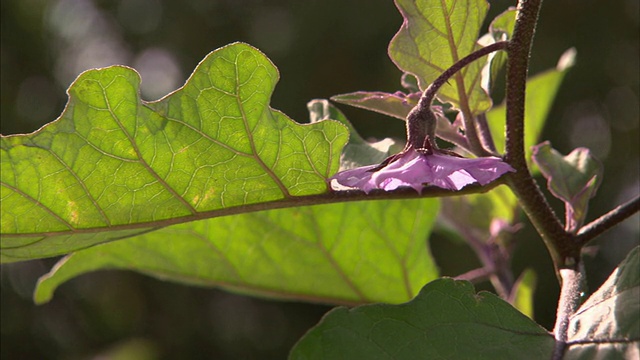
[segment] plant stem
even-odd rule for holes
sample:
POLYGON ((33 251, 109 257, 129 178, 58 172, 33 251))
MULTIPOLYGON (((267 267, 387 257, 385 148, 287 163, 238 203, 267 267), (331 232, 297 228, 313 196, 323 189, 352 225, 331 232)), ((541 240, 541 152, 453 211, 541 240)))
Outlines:
POLYGON ((507 183, 518 198, 523 209, 541 236, 553 260, 556 269, 562 268, 567 258, 578 259, 580 248, 573 245, 570 234, 566 233, 560 221, 551 208, 531 175, 525 158, 524 137, 525 94, 530 52, 540 7, 543 0, 520 0, 518 6, 518 14, 512 38, 507 49, 508 53, 506 101, 507 105, 506 134, 506 146, 505 161, 511 165, 517 172, 508 174, 507 183))
POLYGON ((636 198, 618 206, 602 216, 581 228, 577 234, 577 242, 582 246, 586 244, 589 241, 636 213, 640 210, 640 197, 636 197, 636 198))
MULTIPOLYGON (((558 360, 562 359, 567 346, 569 322, 570 318, 576 311, 580 305, 584 286, 584 278, 583 271, 576 269, 565 268, 560 270, 561 284, 561 289, 555 325, 553 333, 556 340, 552 357, 552 360, 558 360)), ((582 267, 578 264, 576 264, 577 269, 582 267)))

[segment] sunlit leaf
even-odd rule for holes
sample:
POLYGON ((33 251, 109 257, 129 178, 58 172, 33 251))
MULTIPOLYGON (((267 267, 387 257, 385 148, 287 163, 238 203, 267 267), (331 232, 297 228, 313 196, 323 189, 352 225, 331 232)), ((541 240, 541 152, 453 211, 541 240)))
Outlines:
POLYGON ((279 76, 276 68, 262 53, 246 44, 236 43, 211 52, 198 66, 183 88, 156 102, 143 102, 139 96, 139 75, 129 67, 117 66, 84 72, 70 87, 68 104, 60 118, 31 134, 1 137, 1 175, 2 261, 8 261, 56 255, 108 241, 147 232, 161 226, 223 214, 226 209, 327 192, 326 178, 338 170, 340 152, 348 137, 347 129, 337 122, 327 121, 309 125, 299 125, 282 113, 269 107, 270 97, 279 76))
POLYGON ((532 157, 547 180, 547 185, 552 194, 563 201, 565 205, 567 229, 573 232, 577 231, 583 224, 587 213, 589 200, 594 196, 601 182, 603 170, 602 164, 592 156, 589 150, 585 148, 577 148, 565 157, 550 146, 550 142, 546 141, 534 147, 532 157))
MULTIPOLYGON (((477 39, 488 8, 488 3, 484 0, 396 0, 396 4, 405 19, 402 26, 389 45, 389 56, 401 70, 417 76, 419 87, 423 90, 444 71, 460 59, 478 49, 477 39)), ((455 75, 450 82, 442 87, 438 96, 443 102, 450 102, 459 109, 467 107, 473 115, 481 113, 491 108, 491 100, 481 86, 481 71, 485 61, 476 61, 455 75)))
POLYGON ((76 252, 61 260, 39 283, 34 298, 39 304, 49 300, 58 286, 76 276, 99 269, 129 269, 163 279, 196 285, 221 287, 236 292, 261 296, 330 303, 357 304, 381 301, 395 303, 410 300, 425 283, 436 278, 438 274, 426 243, 439 207, 437 199, 415 199, 417 200, 356 202, 283 209, 210 219, 177 225, 132 238, 104 244, 76 252))
POLYGON ((578 310, 570 319, 568 338, 568 349, 563 359, 571 360, 586 359, 637 359, 640 355, 640 248, 636 247, 612 274, 608 279, 578 310))
POLYGON ((548 359, 552 351, 554 340, 548 332, 495 295, 485 292, 477 293, 469 282, 440 279, 427 284, 413 301, 399 305, 378 304, 361 306, 351 309, 340 307, 333 310, 295 346, 289 359, 476 359, 548 359))

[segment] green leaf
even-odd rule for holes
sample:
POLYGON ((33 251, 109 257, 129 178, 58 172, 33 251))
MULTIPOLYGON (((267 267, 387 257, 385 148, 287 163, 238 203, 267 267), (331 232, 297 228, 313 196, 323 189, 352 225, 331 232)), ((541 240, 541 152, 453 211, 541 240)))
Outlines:
POLYGON ((361 91, 352 93, 338 95, 331 97, 333 101, 373 111, 403 120, 405 120, 412 108, 416 106, 421 95, 420 92, 409 94, 398 92, 392 94, 383 92, 372 92, 361 91))
POLYGON ((309 102, 307 105, 310 115, 311 123, 317 122, 329 119, 337 120, 348 128, 350 135, 348 144, 346 145, 340 158, 340 171, 362 166, 369 165, 382 162, 386 158, 391 155, 397 146, 396 142, 392 139, 388 138, 375 142, 368 142, 363 139, 356 130, 343 113, 328 101, 316 99, 309 102))
POLYGON ((563 359, 569 360, 580 359, 637 359, 640 354, 640 248, 636 247, 612 274, 608 279, 578 310, 570 319, 568 338, 568 349, 563 359))
POLYGON ((513 300, 512 302, 518 310, 532 319, 534 318, 534 306, 533 302, 537 279, 536 272, 532 269, 528 267, 520 276, 514 285, 514 293, 512 296, 513 300))
POLYGON ((279 76, 276 68, 262 53, 246 44, 236 43, 214 51, 203 60, 183 87, 157 102, 143 102, 139 96, 139 75, 129 67, 117 66, 84 72, 69 88, 69 101, 60 118, 31 134, 1 137, 0 185, 2 228, 1 253, 3 262, 62 254, 96 244, 150 231, 160 226, 221 215, 231 208, 327 192, 326 179, 338 170, 340 152, 349 137, 346 128, 337 122, 327 121, 309 125, 299 125, 282 113, 269 107, 270 98, 279 76))
POLYGON ((602 164, 592 156, 589 150, 585 148, 578 148, 574 150, 567 156, 563 156, 550 146, 550 142, 546 141, 534 147, 532 158, 548 181, 547 185, 552 194, 557 198, 561 199, 565 204, 566 218, 566 226, 569 231, 576 232, 583 224, 587 213, 589 200, 594 196, 602 180, 603 170, 602 164))
POLYGON ((291 352, 290 359, 464 359, 546 359, 551 355, 554 340, 548 332, 493 294, 485 292, 477 293, 469 282, 440 279, 427 284, 415 299, 405 304, 397 305, 379 304, 362 306, 351 309, 340 307, 333 310, 324 317, 321 322, 301 339, 291 352))
MULTIPOLYGON (((389 45, 389 55, 401 71, 417 76, 419 87, 423 90, 444 71, 460 59, 478 49, 477 38, 488 8, 488 3, 484 0, 396 0, 396 4, 405 19, 402 26, 389 45)), ((454 76, 450 82, 442 87, 438 96, 443 102, 450 102, 459 110, 467 106, 472 114, 482 113, 491 107, 491 100, 481 86, 481 72, 484 65, 483 61, 476 61, 454 76)))
POLYGON ((129 269, 163 279, 190 284, 220 287, 245 294, 319 302, 354 304, 382 301, 396 303, 410 300, 425 283, 436 278, 438 274, 426 244, 440 204, 436 198, 395 201, 367 201, 273 210, 205 220, 177 225, 159 230, 150 234, 100 245, 71 254, 60 261, 49 273, 40 279, 34 297, 37 304, 49 301, 56 287, 74 277, 97 269, 129 269))
MULTIPOLYGON (((547 116, 557 92, 567 71, 574 65, 575 49, 569 49, 563 55, 558 63, 556 69, 546 71, 530 78, 527 82, 527 88, 525 104, 525 151, 527 160, 530 162, 531 152, 531 147, 539 142, 539 138, 542 132, 547 116)), ((488 122, 496 148, 503 153, 505 145, 505 131, 506 107, 504 103, 494 107, 486 113, 488 122)))

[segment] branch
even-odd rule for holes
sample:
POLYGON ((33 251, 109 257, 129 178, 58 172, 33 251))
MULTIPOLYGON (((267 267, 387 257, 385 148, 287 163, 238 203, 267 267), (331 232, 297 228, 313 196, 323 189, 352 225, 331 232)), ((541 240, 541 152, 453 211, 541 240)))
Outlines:
POLYGON ((506 147, 505 160, 517 171, 508 175, 507 182, 510 187, 518 198, 523 209, 543 239, 557 269, 561 268, 566 258, 575 258, 579 256, 579 247, 575 247, 570 240, 570 234, 566 233, 560 221, 553 211, 531 175, 525 157, 524 136, 525 94, 530 52, 540 7, 542 0, 520 0, 518 6, 518 14, 512 38, 509 43, 508 49, 507 84, 506 104, 507 108, 506 131, 506 147))
POLYGON ((608 230, 617 224, 623 221, 640 210, 640 197, 636 197, 636 198, 618 206, 602 216, 581 228, 577 234, 576 242, 583 246, 594 238, 608 230))

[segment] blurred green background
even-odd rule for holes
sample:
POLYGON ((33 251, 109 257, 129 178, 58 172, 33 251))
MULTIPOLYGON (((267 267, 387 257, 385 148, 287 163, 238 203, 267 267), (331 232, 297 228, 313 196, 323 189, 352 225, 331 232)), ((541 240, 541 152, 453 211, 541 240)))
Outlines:
MULTIPOLYGON (((181 86, 195 66, 208 52, 234 41, 245 41, 261 49, 278 67, 282 75, 271 104, 302 123, 308 118, 306 103, 310 100, 358 90, 378 90, 392 92, 400 89, 400 72, 386 55, 387 44, 403 21, 391 0, 271 0, 118 0, 1 0, 0 104, 0 131, 3 135, 31 132, 59 116, 66 102, 65 89, 82 70, 122 63, 133 67, 142 74, 142 97, 152 101, 181 86)), ((51 303, 39 307, 32 304, 31 295, 36 280, 56 262, 50 259, 1 266, 1 359, 250 359, 285 358, 288 350, 330 307, 318 305, 247 298, 212 289, 195 288, 164 282, 128 272, 102 272, 85 275, 61 287, 51 303)), ((639 36, 640 12, 638 0, 557 0, 544 3, 531 61, 531 75, 555 66, 560 55, 571 46, 578 50, 577 64, 567 76, 549 116, 543 137, 564 154, 579 146, 588 146, 605 165, 605 175, 600 192, 592 202, 589 220, 639 193, 639 115, 640 53, 639 36)), ((545 248, 528 224, 517 236, 519 241, 514 261, 515 271, 534 266, 539 276, 535 307, 536 319, 549 329, 553 325, 558 289, 545 248)), ((597 240, 587 258, 588 271, 594 288, 638 241, 640 217, 636 216, 597 240)), ((435 234, 430 243, 444 274, 455 275, 477 264, 469 249, 435 234)), ((404 136, 404 123, 387 117, 340 106, 365 137, 404 136)), ((490 18, 516 4, 511 1, 491 1, 490 18)), ((563 211, 560 201, 551 200, 560 215, 563 211)))

